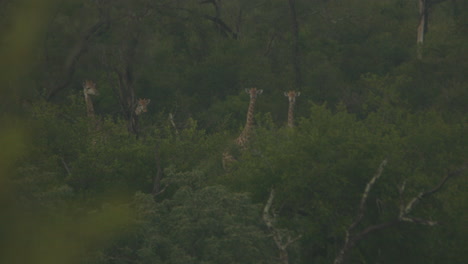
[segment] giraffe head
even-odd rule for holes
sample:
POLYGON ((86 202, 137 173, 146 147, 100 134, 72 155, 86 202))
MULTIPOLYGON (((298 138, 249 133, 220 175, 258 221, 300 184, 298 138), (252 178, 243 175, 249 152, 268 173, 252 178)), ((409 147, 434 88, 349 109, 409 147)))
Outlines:
POLYGON ((291 90, 287 92, 284 92, 284 95, 288 98, 291 103, 294 103, 296 99, 296 97, 300 96, 300 92, 294 91, 295 90, 291 90))
POLYGON ((147 112, 147 105, 149 104, 151 100, 149 99, 138 99, 137 101, 137 105, 135 110, 135 114, 138 115, 143 114, 141 113, 147 112))
POLYGON ((83 90, 85 95, 99 95, 99 93, 97 89, 96 90, 96 85, 93 81, 87 80, 86 79, 83 83, 83 90))
POLYGON ((246 93, 248 93, 249 94, 251 99, 255 99, 257 96, 258 95, 262 94, 263 90, 261 89, 253 88, 249 88, 251 89, 245 89, 246 93))

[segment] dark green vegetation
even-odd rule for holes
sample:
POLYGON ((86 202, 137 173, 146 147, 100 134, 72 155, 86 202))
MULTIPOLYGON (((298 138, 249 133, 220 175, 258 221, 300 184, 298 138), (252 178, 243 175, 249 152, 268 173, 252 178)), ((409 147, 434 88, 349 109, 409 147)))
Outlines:
POLYGON ((0 110, 0 263, 198 263, 208 264, 241 263, 339 263, 342 249, 344 263, 464 263, 468 256, 466 220, 468 216, 467 174, 468 2, 460 0, 428 1, 428 25, 423 44, 417 47, 418 1, 388 0, 381 1, 243 0, 128 0, 18 1, 0 1, 0 110), (249 99, 243 90, 254 86, 264 91, 258 96, 255 115, 256 125, 247 149, 240 149, 232 143, 243 127, 249 99), (302 92, 296 103, 296 128, 286 128, 288 102, 282 92, 293 89, 302 92), (100 94, 92 97, 96 118, 88 117, 82 90, 83 80, 93 80, 100 94), (151 98, 147 113, 137 116, 134 110, 136 98, 151 98), (239 160, 224 171, 220 157, 227 148, 239 160))

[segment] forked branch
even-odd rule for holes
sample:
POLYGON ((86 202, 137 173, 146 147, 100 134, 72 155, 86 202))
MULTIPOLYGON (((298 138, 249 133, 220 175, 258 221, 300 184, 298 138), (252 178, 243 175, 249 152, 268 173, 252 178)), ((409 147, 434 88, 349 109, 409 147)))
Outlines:
POLYGON ((279 251, 279 259, 282 264, 288 264, 289 260, 287 248, 293 243, 302 237, 302 235, 292 238, 287 230, 283 230, 276 227, 275 224, 276 218, 276 214, 270 212, 271 207, 274 199, 275 193, 274 189, 272 189, 269 196, 268 200, 264 208, 263 213, 263 219, 270 232, 277 247, 279 251))
POLYGON ((345 239, 342 248, 339 252, 334 261, 334 264, 339 264, 344 263, 349 252, 355 246, 357 242, 361 240, 368 235, 374 232, 393 226, 402 222, 408 222, 431 226, 437 225, 437 221, 428 220, 409 216, 409 215, 415 207, 422 199, 431 195, 441 190, 448 180, 453 177, 462 173, 466 169, 467 165, 465 164, 455 171, 449 173, 432 189, 428 191, 419 193, 416 197, 412 198, 406 205, 401 197, 406 187, 406 182, 403 182, 399 189, 401 203, 399 216, 392 220, 385 222, 369 226, 363 229, 362 231, 354 233, 352 232, 362 220, 365 211, 367 198, 374 184, 380 177, 383 171, 383 167, 387 164, 387 160, 383 160, 376 173, 373 177, 367 184, 362 196, 356 218, 346 231, 345 239))

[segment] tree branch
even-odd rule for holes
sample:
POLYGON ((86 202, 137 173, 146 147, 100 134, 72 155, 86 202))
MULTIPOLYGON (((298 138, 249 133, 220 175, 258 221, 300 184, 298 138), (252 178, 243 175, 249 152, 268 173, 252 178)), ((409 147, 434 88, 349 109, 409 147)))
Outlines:
POLYGON ((225 37, 231 36, 233 39, 237 39, 237 33, 232 30, 225 22, 218 17, 214 17, 207 15, 203 15, 203 17, 215 23, 222 31, 221 31, 225 37))
POLYGON ((376 173, 368 183, 362 196, 357 216, 355 220, 346 231, 345 240, 343 246, 334 260, 334 264, 340 264, 345 262, 347 255, 351 249, 355 246, 357 242, 361 240, 368 235, 372 233, 398 224, 402 222, 408 222, 431 226, 437 225, 436 221, 427 220, 408 216, 408 214, 412 211, 419 201, 420 201, 425 197, 429 196, 439 191, 445 184, 451 178, 462 173, 466 169, 467 165, 465 164, 455 171, 449 173, 432 189, 426 192, 421 192, 409 202, 406 206, 401 198, 406 186, 406 181, 399 187, 400 199, 400 213, 397 219, 374 225, 369 226, 356 234, 351 234, 351 232, 361 221, 364 215, 366 201, 369 193, 375 183, 380 177, 383 170, 383 166, 387 165, 387 160, 383 160, 376 173))
POLYGON ((160 153, 159 144, 157 143, 154 151, 155 155, 156 173, 153 179, 153 188, 152 192, 153 196, 155 196, 161 192, 161 185, 162 173, 161 158, 160 153))
POLYGON ((295 89, 299 91, 302 84, 302 77, 300 63, 299 58, 300 60, 299 47, 299 24, 298 22, 296 9, 295 0, 288 0, 291 16, 292 29, 293 39, 292 58, 292 62, 294 70, 295 84, 295 89))
POLYGON ((70 176, 71 174, 71 172, 68 166, 63 157, 60 157, 60 159, 65 169, 66 170, 68 175, 70 176))
POLYGON ((48 100, 52 99, 59 92, 68 86, 70 83, 74 74, 78 60, 86 49, 93 35, 103 28, 108 28, 108 17, 103 15, 95 24, 88 29, 76 43, 69 53, 64 63, 63 72, 63 79, 61 83, 55 87, 48 91, 46 98, 48 100))
MULTIPOLYGON (((189 9, 183 8, 176 8, 174 9, 184 11, 192 15, 194 15, 211 21, 215 24, 223 35, 223 36, 228 37, 232 37, 230 38, 236 39, 238 38, 238 34, 233 30, 220 18, 220 14, 217 13, 215 16, 200 14, 189 9)), ((207 1, 210 2, 211 4, 211 1, 207 1)))
POLYGON ((356 218, 346 231, 345 239, 344 244, 340 252, 334 260, 334 264, 338 264, 343 263, 348 252, 355 245, 357 241, 361 239, 368 234, 374 231, 382 229, 388 225, 385 224, 377 225, 368 230, 365 230, 357 235, 352 235, 351 232, 361 221, 364 215, 366 202, 368 198, 369 193, 376 181, 380 178, 383 171, 383 167, 387 164, 387 159, 384 159, 378 167, 377 171, 371 179, 366 185, 366 187, 362 195, 356 218))
POLYGON ((449 179, 462 173, 466 168, 466 164, 465 164, 455 171, 450 172, 432 189, 426 192, 422 192, 412 199, 411 200, 408 204, 400 209, 400 220, 405 221, 417 223, 423 223, 423 222, 428 225, 433 225, 437 223, 435 222, 434 222, 426 220, 422 220, 414 218, 408 217, 407 216, 413 209, 422 199, 439 191, 445 184, 448 180, 449 179))
POLYGON ((378 170, 377 171, 374 175, 372 179, 368 182, 361 198, 358 214, 355 220, 351 225, 348 231, 350 231, 356 227, 362 219, 364 215, 366 201, 367 201, 369 193, 373 186, 376 182, 381 176, 384 167, 387 163, 387 159, 384 159, 379 166, 378 170))
POLYGON ((274 241, 279 251, 279 259, 282 264, 288 264, 289 260, 287 248, 293 243, 298 240, 302 237, 302 234, 292 239, 288 231, 276 228, 274 224, 276 220, 276 214, 270 214, 270 210, 273 202, 275 193, 274 189, 271 189, 269 197, 263 211, 263 219, 266 225, 270 231, 274 241))
POLYGON ((179 133, 176 125, 174 121, 174 115, 171 113, 169 113, 169 119, 170 123, 174 129, 175 130, 175 134, 178 135, 179 133))

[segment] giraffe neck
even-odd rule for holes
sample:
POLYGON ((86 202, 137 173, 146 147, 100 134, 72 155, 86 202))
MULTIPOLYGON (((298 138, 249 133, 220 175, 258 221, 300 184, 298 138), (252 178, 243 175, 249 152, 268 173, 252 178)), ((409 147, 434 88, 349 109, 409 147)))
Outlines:
POLYGON ((294 128, 294 108, 295 102, 292 100, 289 101, 288 118, 288 127, 292 128, 293 126, 294 128))
POLYGON ((246 123, 242 132, 238 138, 236 139, 236 143, 240 146, 245 147, 248 141, 254 122, 254 112, 256 100, 253 96, 250 100, 250 101, 247 113, 246 123))
POLYGON ((88 117, 93 118, 95 117, 95 114, 93 105, 91 97, 86 93, 84 93, 86 106, 87 110, 87 113, 88 117))

